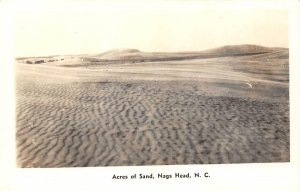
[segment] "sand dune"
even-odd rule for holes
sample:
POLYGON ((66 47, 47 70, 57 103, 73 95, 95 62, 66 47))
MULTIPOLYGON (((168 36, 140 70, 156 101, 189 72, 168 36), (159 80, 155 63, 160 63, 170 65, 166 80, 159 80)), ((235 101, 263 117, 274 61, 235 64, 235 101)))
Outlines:
POLYGON ((264 53, 275 52, 276 50, 277 49, 262 46, 246 44, 247 45, 229 45, 204 51, 206 53, 221 55, 235 55, 252 54, 257 54, 264 53))
POLYGON ((195 52, 174 52, 172 53, 168 52, 162 53, 164 52, 142 52, 136 49, 118 49, 109 51, 104 53, 96 56, 100 59, 112 60, 129 59, 153 59, 151 60, 158 59, 168 59, 172 60, 175 58, 184 58, 182 59, 191 58, 199 58, 216 57, 231 56, 236 55, 259 54, 264 53, 275 52, 275 49, 270 48, 256 45, 231 45, 229 46, 225 46, 205 51, 195 52))
MULTIPOLYGON (((289 161, 289 90, 288 49, 274 49, 267 51, 258 47, 246 47, 249 51, 246 55, 175 60, 174 59, 137 62, 128 61, 120 62, 92 60, 93 56, 81 56, 51 57, 46 59, 57 59, 57 61, 38 64, 26 64, 26 58, 16 64, 17 83, 17 130, 16 137, 18 167, 73 167, 96 166, 152 165, 242 163, 255 162, 282 162, 289 161), (261 52, 252 55, 257 49, 261 52)), ((96 56, 114 57, 117 52, 124 55, 142 54, 139 50, 132 49, 128 50, 116 50, 96 56)), ((233 47, 227 48, 229 53, 236 52, 233 47)), ((38 60, 42 58, 27 58, 38 60)))
MULTIPOLYGON (((194 59, 209 58, 221 57, 244 56, 249 55, 281 52, 288 51, 287 49, 272 48, 255 45, 232 45, 228 46, 225 46, 204 51, 192 52, 145 52, 135 49, 117 49, 108 51, 100 54, 94 55, 90 55, 74 56, 80 58, 81 61, 100 62, 106 62, 110 61, 117 62, 129 62, 136 61, 134 62, 157 61, 170 61, 194 59)), ((75 58, 71 56, 66 57, 58 56, 52 57, 30 58, 19 58, 18 60, 28 64, 38 64, 50 62, 58 62, 65 59, 75 58)))

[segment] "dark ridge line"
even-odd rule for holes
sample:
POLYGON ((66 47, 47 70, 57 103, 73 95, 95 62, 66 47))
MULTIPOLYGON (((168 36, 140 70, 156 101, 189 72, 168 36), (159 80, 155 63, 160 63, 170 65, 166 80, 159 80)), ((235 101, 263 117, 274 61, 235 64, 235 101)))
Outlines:
POLYGON ((233 54, 217 54, 219 55, 213 54, 206 54, 191 56, 184 56, 159 58, 146 58, 128 59, 118 59, 114 60, 104 59, 99 59, 95 58, 95 60, 91 60, 94 58, 84 58, 82 59, 87 59, 88 61, 95 62, 110 62, 110 61, 114 62, 135 61, 141 62, 145 62, 166 61, 181 60, 196 59, 207 58, 226 57, 246 56, 251 55, 257 55, 269 53, 273 53, 271 52, 254 52, 256 53, 251 53, 233 54))
POLYGON ((155 58, 151 59, 151 58, 140 59, 142 58, 134 59, 114 60, 101 59, 93 58, 82 58, 84 59, 91 62, 91 63, 86 64, 72 65, 59 65, 59 67, 78 67, 91 66, 99 64, 99 63, 104 64, 119 64, 138 63, 151 62, 170 61, 179 61, 184 60, 203 59, 210 58, 229 57, 237 57, 241 56, 242 57, 244 56, 259 55, 271 53, 273 52, 260 52, 258 53, 253 53, 235 54, 226 55, 228 54, 219 55, 199 55, 195 56, 177 57, 155 58))
MULTIPOLYGON (((222 49, 223 48, 230 48, 248 46, 252 47, 265 48, 270 48, 274 50, 272 51, 280 51, 289 50, 289 47, 279 47, 277 46, 273 47, 269 47, 257 44, 251 44, 245 43, 247 44, 232 44, 220 46, 217 47, 204 50, 196 51, 185 51, 165 52, 150 52, 153 53, 175 53, 173 54, 182 53, 205 53, 206 51, 222 49)), ((77 56, 90 56, 92 55, 87 53, 75 54, 60 54, 54 53, 53 54, 34 56, 33 55, 23 56, 24 55, 16 56, 13 58, 16 60, 20 60, 36 58, 47 58, 63 56, 67 56, 72 57, 77 56)), ((140 53, 144 52, 140 50, 135 48, 116 48, 118 49, 114 49, 103 52, 99 54, 94 54, 98 56, 99 56, 107 54, 112 53, 119 50, 122 51, 122 50, 129 53, 136 52, 140 52, 140 53)))

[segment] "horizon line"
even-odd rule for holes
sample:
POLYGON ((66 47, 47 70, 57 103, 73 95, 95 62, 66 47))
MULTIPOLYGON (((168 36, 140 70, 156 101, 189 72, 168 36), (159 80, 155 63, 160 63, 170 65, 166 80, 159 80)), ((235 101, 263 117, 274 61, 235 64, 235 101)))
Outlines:
POLYGON ((227 46, 255 46, 267 48, 280 48, 289 49, 289 46, 285 47, 286 46, 267 46, 258 44, 254 44, 247 43, 243 44, 229 44, 215 47, 211 48, 204 49, 200 50, 191 50, 173 51, 145 51, 141 49, 135 48, 128 48, 130 47, 124 48, 114 48, 99 52, 100 53, 76 53, 58 54, 39 55, 31 56, 22 56, 24 55, 18 56, 14 56, 15 59, 22 58, 30 58, 49 57, 68 56, 76 56, 83 55, 81 56, 88 55, 97 55, 105 53, 110 51, 123 50, 136 50, 140 52, 149 53, 184 53, 199 52, 204 52, 210 50, 221 48, 225 48, 227 46))

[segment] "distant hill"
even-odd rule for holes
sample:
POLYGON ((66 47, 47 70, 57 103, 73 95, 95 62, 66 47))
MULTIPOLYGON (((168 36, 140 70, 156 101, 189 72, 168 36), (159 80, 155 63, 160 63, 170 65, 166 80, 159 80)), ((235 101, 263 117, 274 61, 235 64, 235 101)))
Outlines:
POLYGON ((102 60, 137 60, 139 61, 143 60, 148 61, 163 60, 161 61, 168 60, 178 60, 185 59, 204 58, 217 57, 234 56, 238 56, 258 54, 269 53, 273 52, 278 51, 278 49, 255 45, 230 45, 221 47, 197 52, 143 52, 139 50, 135 49, 119 49, 108 51, 98 55, 92 57, 102 60))
POLYGON ((136 49, 113 49, 115 50, 111 50, 95 56, 98 57, 96 58, 107 60, 114 60, 131 59, 140 59, 151 56, 149 53, 142 52, 136 49))
POLYGON ((267 47, 256 45, 251 45, 248 44, 244 45, 229 45, 204 51, 203 52, 211 54, 222 55, 235 55, 250 54, 269 53, 275 51, 274 49, 267 47))
POLYGON ((203 51, 177 52, 144 52, 137 49, 116 49, 112 50, 99 54, 93 55, 53 56, 39 57, 15 58, 21 62, 31 64, 41 64, 50 62, 59 63, 63 61, 65 65, 68 64, 66 60, 78 58, 78 64, 84 61, 93 62, 113 62, 117 61, 122 62, 130 62, 163 61, 169 61, 191 59, 211 58, 220 57, 245 56, 253 55, 260 56, 271 53, 281 53, 281 57, 288 58, 288 49, 284 48, 274 47, 267 47, 256 45, 243 44, 245 45, 229 45, 203 51))

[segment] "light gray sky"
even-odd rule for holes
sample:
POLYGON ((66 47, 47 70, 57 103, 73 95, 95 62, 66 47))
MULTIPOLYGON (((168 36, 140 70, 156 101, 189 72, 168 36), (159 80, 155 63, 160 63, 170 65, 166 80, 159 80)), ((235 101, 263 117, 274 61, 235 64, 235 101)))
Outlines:
POLYGON ((16 11, 14 18, 14 50, 15 56, 34 56, 64 54, 77 54, 86 53, 90 54, 99 53, 112 49, 121 48, 135 48, 144 51, 195 51, 207 49, 230 44, 257 44, 267 46, 288 47, 288 13, 287 9, 269 8, 251 8, 243 7, 239 8, 233 7, 219 8, 195 6, 176 7, 160 6, 149 7, 143 6, 117 6, 105 5, 97 8, 67 9, 55 9, 35 8, 23 11, 16 11))

